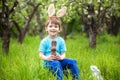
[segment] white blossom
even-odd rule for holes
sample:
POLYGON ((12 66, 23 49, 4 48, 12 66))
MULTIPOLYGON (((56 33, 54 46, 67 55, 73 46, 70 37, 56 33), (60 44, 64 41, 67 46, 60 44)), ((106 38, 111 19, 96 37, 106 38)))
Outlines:
POLYGON ((95 13, 98 14, 98 12, 99 11, 95 10, 95 13))
POLYGON ((92 0, 88 0, 90 1, 87 3, 91 4, 92 2, 92 0))
POLYGON ((100 10, 103 10, 103 7, 100 7, 100 10))
POLYGON ((100 3, 100 0, 97 1, 100 3))
POLYGON ((91 18, 91 15, 88 15, 88 18, 91 18))
POLYGON ((84 8, 84 13, 87 14, 88 14, 87 10, 85 9, 84 8))

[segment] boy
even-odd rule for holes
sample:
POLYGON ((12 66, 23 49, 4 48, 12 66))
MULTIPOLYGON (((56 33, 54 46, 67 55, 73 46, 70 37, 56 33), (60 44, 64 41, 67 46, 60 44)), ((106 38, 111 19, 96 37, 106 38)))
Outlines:
POLYGON ((50 16, 46 23, 46 27, 45 28, 48 35, 48 36, 41 41, 40 47, 39 49, 40 53, 40 57, 43 61, 43 66, 47 68, 53 73, 56 78, 56 80, 63 80, 64 76, 63 78, 63 73, 65 69, 70 69, 70 70, 72 74, 73 80, 79 80, 79 70, 77 65, 76 60, 66 58, 65 51, 66 53, 66 47, 64 39, 58 35, 61 30, 61 22, 59 17, 55 16, 51 15, 53 16, 50 16), (52 45, 52 41, 55 41, 56 43, 55 49, 54 52, 55 50, 55 54, 56 55, 52 54, 52 49, 51 51, 52 45))

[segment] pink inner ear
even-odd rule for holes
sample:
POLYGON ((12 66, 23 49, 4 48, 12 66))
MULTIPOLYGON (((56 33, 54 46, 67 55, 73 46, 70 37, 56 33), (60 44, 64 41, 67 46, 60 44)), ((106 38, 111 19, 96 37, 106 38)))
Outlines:
POLYGON ((49 17, 53 16, 55 13, 55 11, 54 4, 51 4, 48 9, 48 13, 49 17))
POLYGON ((57 17, 61 17, 66 13, 67 7, 64 7, 57 12, 57 17))

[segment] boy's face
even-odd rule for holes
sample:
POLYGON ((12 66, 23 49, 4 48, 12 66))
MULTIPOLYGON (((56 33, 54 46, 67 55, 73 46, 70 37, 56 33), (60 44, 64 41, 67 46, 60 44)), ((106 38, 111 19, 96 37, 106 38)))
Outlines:
POLYGON ((60 31, 59 25, 55 24, 53 24, 50 22, 46 28, 46 30, 48 34, 50 37, 53 37, 57 36, 60 31))

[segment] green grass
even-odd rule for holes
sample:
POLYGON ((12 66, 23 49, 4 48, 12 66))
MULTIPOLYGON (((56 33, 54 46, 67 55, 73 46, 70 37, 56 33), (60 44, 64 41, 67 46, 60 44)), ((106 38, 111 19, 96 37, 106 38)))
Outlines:
MULTIPOLYGON (((68 35, 68 39, 66 41, 67 50, 66 54, 68 58, 72 58, 77 60, 78 66, 80 70, 80 73, 82 80, 95 80, 92 76, 92 74, 90 70, 90 66, 93 65, 95 65, 100 69, 101 73, 102 76, 104 80, 120 80, 120 35, 116 37, 108 35, 100 36, 97 37, 97 47, 93 49, 88 47, 89 45, 88 39, 86 38, 84 34, 76 34, 72 37, 69 37, 68 35)), ((39 48, 40 40, 39 36, 33 37, 27 36, 25 39, 23 44, 19 44, 17 41, 17 39, 11 39, 9 55, 3 55, 1 49, 0 50, 0 80, 55 80, 53 75, 43 68, 41 66, 41 61, 39 57, 39 53, 38 48, 39 48)), ((68 77, 70 77, 69 79, 65 78, 65 80, 71 80, 71 76, 68 77)), ((0 47, 1 45, 1 39, 0 41, 0 47)))

